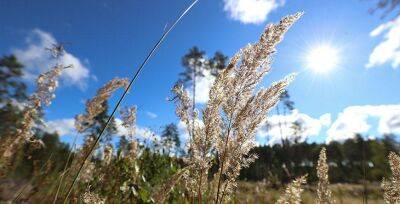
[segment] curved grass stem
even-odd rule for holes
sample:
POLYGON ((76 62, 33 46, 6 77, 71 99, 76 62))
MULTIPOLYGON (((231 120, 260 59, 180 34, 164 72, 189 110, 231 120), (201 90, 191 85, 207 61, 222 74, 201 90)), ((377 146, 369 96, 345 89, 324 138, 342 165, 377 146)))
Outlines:
POLYGON ((93 152, 96 146, 99 142, 101 138, 102 135, 108 126, 115 114, 118 108, 130 89, 132 85, 136 80, 143 69, 147 63, 154 54, 166 37, 170 32, 176 25, 188 12, 198 1, 199 0, 194 0, 174 22, 162 35, 150 51, 140 66, 135 73, 133 77, 116 104, 106 123, 97 137, 94 143, 91 147, 89 151, 85 156, 80 166, 78 171, 75 175, 71 184, 68 189, 67 194, 64 199, 64 203, 67 203, 69 195, 71 194, 73 188, 76 183, 81 172, 86 162, 93 152))

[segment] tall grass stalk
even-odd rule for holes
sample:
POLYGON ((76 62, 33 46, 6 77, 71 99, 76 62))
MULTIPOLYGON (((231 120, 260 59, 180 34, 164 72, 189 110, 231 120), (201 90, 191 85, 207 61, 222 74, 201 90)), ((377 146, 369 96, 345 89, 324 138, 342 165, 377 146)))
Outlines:
POLYGON ((282 40, 283 36, 293 23, 299 19, 302 13, 297 13, 285 17, 278 23, 267 26, 258 41, 243 48, 234 55, 227 66, 217 77, 209 92, 209 99, 205 107, 202 111, 202 120, 198 119, 199 111, 193 108, 194 101, 190 99, 188 92, 180 85, 176 85, 173 89, 176 95, 177 102, 176 113, 185 124, 190 137, 189 142, 190 152, 185 160, 187 165, 191 166, 183 176, 187 190, 192 198, 196 198, 200 203, 204 200, 212 200, 216 203, 224 202, 224 196, 232 194, 233 190, 236 186, 236 180, 241 169, 248 166, 258 157, 248 152, 255 146, 255 134, 259 125, 265 120, 268 111, 275 106, 279 99, 281 94, 290 82, 294 79, 295 75, 291 74, 280 81, 274 83, 268 88, 263 88, 256 90, 257 85, 270 70, 273 55, 276 45, 282 40), (213 179, 208 186, 209 171, 214 160, 218 161, 219 167, 218 171, 212 175, 213 179), (209 198, 203 199, 203 195, 208 195, 209 198))
POLYGON ((38 116, 40 115, 40 112, 44 106, 49 106, 55 97, 55 91, 58 86, 58 81, 64 69, 72 67, 71 65, 67 66, 58 63, 49 70, 39 75, 36 80, 36 89, 34 93, 30 96, 25 108, 22 113, 22 121, 17 128, 16 133, 12 138, 7 137, 1 141, 0 148, 0 176, 4 175, 3 171, 7 170, 10 165, 11 159, 16 153, 20 149, 22 148, 23 144, 28 143, 36 148, 40 148, 44 146, 43 142, 41 140, 34 137, 34 128, 37 123, 38 116))
POLYGON ((143 69, 147 63, 154 54, 164 40, 170 32, 176 25, 186 14, 198 1, 199 0, 194 0, 184 11, 175 21, 162 35, 148 54, 130 81, 128 85, 119 99, 111 113, 106 123, 100 132, 91 148, 90 149, 89 153, 85 156, 80 166, 78 171, 74 177, 72 182, 68 189, 67 194, 64 199, 64 203, 67 203, 68 199, 69 196, 87 160, 93 152, 96 146, 100 140, 102 135, 111 121, 115 114, 118 108, 130 89, 132 85, 136 80, 143 69))
POLYGON ((289 76, 277 83, 272 84, 269 88, 260 90, 254 94, 256 85, 260 82, 264 75, 269 72, 273 54, 275 51, 275 47, 283 38, 283 36, 293 23, 299 19, 302 13, 298 13, 293 15, 285 17, 277 25, 269 25, 261 36, 259 42, 246 47, 239 52, 236 60, 233 60, 233 73, 228 73, 233 76, 226 78, 233 81, 227 80, 222 87, 229 92, 224 95, 226 101, 222 103, 222 108, 227 116, 228 122, 226 128, 226 132, 222 134, 223 145, 219 137, 216 138, 219 144, 216 148, 218 152, 220 168, 217 177, 218 182, 215 203, 222 203, 225 195, 229 193, 235 186, 235 181, 241 169, 247 166, 258 157, 255 155, 247 155, 249 151, 254 145, 254 137, 255 131, 259 124, 265 120, 265 116, 270 109, 278 102, 280 95, 284 89, 293 79, 294 75, 289 76))
MULTIPOLYGON (((0 160, 0 163, 7 164, 9 158, 14 155, 24 142, 33 142, 35 148, 39 148, 44 146, 43 142, 39 139, 34 138, 34 131, 32 130, 36 123, 36 120, 40 110, 45 106, 49 106, 55 97, 55 91, 58 86, 58 81, 64 69, 71 68, 74 66, 70 65, 66 66, 60 63, 60 59, 65 53, 63 46, 55 45, 51 48, 47 48, 51 51, 52 56, 57 62, 51 69, 39 75, 36 80, 36 91, 30 96, 28 103, 23 112, 22 126, 17 129, 17 134, 11 144, 6 140, 0 150, 2 156, 0 160), (39 147, 35 144, 41 145, 39 147)), ((17 201, 25 190, 28 185, 32 183, 35 177, 32 177, 21 189, 18 194, 14 199, 13 202, 17 201)), ((39 174, 41 174, 52 158, 54 152, 51 152, 50 155, 39 170, 39 174)))
POLYGON ((393 152, 390 152, 389 157, 388 155, 391 170, 392 172, 392 178, 388 179, 383 179, 382 183, 381 185, 384 191, 384 199, 386 203, 391 204, 399 204, 400 202, 400 156, 393 152))
POLYGON ((302 202, 301 198, 301 194, 304 190, 304 187, 303 187, 306 183, 306 181, 307 175, 305 175, 295 179, 294 181, 287 186, 285 190, 276 203, 279 204, 299 204, 302 202))
MULTIPOLYGON (((75 123, 74 125, 77 132, 74 139, 73 147, 74 148, 78 134, 84 133, 87 129, 93 126, 95 122, 94 118, 106 110, 104 106, 104 102, 108 100, 115 91, 122 87, 127 87, 129 80, 125 78, 114 78, 108 82, 98 89, 95 96, 86 102, 86 110, 84 114, 80 114, 75 117, 75 123)), ((72 161, 70 169, 78 169, 76 168, 83 160, 84 156, 88 153, 90 148, 93 143, 93 138, 89 138, 85 142, 82 149, 78 152, 76 161, 74 164, 72 161)), ((67 167, 73 152, 73 148, 69 153, 64 169, 60 177, 60 180, 54 200, 56 202, 59 192, 61 185, 62 187, 63 179, 67 171, 67 167)))
POLYGON ((320 204, 331 204, 335 203, 331 190, 328 188, 329 184, 329 178, 328 173, 329 167, 327 161, 326 150, 325 146, 320 152, 320 153, 317 165, 317 175, 318 179, 317 190, 317 203, 320 204))
POLYGON ((67 160, 65 164, 62 172, 61 173, 59 182, 57 188, 56 193, 54 197, 53 204, 56 204, 57 199, 64 179, 65 175, 67 172, 68 165, 70 161, 74 150, 76 146, 76 142, 78 137, 78 133, 76 133, 76 134, 73 141, 71 150, 68 155, 67 160))

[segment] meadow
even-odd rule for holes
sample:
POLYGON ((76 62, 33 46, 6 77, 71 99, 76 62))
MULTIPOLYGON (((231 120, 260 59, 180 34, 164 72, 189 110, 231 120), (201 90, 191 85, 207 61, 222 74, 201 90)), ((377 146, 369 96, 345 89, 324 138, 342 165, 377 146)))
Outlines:
MULTIPOLYGON (((261 182, 239 182, 238 186, 238 193, 234 194, 234 196, 231 203, 274 203, 278 200, 283 189, 279 189, 269 188, 265 183, 261 182)), ((332 197, 336 202, 341 204, 348 203, 353 203, 357 204, 366 202, 364 196, 364 189, 362 185, 358 184, 333 184, 328 186, 332 191, 332 197)), ((375 183, 376 184, 369 184, 368 192, 369 194, 367 202, 376 204, 385 202, 382 196, 382 190, 380 187, 380 185, 375 183)), ((308 185, 303 188, 305 189, 301 197, 302 203, 318 203, 317 196, 317 190, 314 185, 308 185)))

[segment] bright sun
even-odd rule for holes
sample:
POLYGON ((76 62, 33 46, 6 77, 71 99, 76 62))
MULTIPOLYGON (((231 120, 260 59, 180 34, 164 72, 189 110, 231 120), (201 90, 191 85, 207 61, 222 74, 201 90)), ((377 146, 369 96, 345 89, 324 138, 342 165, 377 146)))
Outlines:
POLYGON ((328 45, 321 45, 319 46, 314 48, 308 53, 307 58, 307 68, 309 68, 318 73, 325 73, 331 70, 336 67, 337 67, 338 63, 338 54, 337 50, 332 47, 328 45))

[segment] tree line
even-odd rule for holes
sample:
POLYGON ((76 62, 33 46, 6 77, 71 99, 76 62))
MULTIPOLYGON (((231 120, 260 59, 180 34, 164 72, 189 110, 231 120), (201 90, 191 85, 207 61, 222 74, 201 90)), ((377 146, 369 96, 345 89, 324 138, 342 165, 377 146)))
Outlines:
POLYGON ((332 183, 361 183, 364 179, 364 169, 366 181, 377 182, 381 181, 383 177, 388 177, 390 174, 390 167, 386 158, 390 152, 399 152, 400 146, 394 135, 385 135, 379 139, 365 139, 360 135, 355 135, 354 139, 348 139, 344 141, 334 141, 327 144, 309 143, 305 142, 299 143, 291 143, 285 146, 278 144, 271 146, 260 146, 253 149, 252 152, 257 154, 259 158, 247 168, 242 170, 240 178, 246 180, 259 181, 265 179, 273 185, 277 185, 287 182, 297 176, 308 173, 309 182, 315 182, 317 179, 315 167, 316 167, 319 153, 322 148, 326 147, 328 157, 329 173, 329 177, 332 183))

